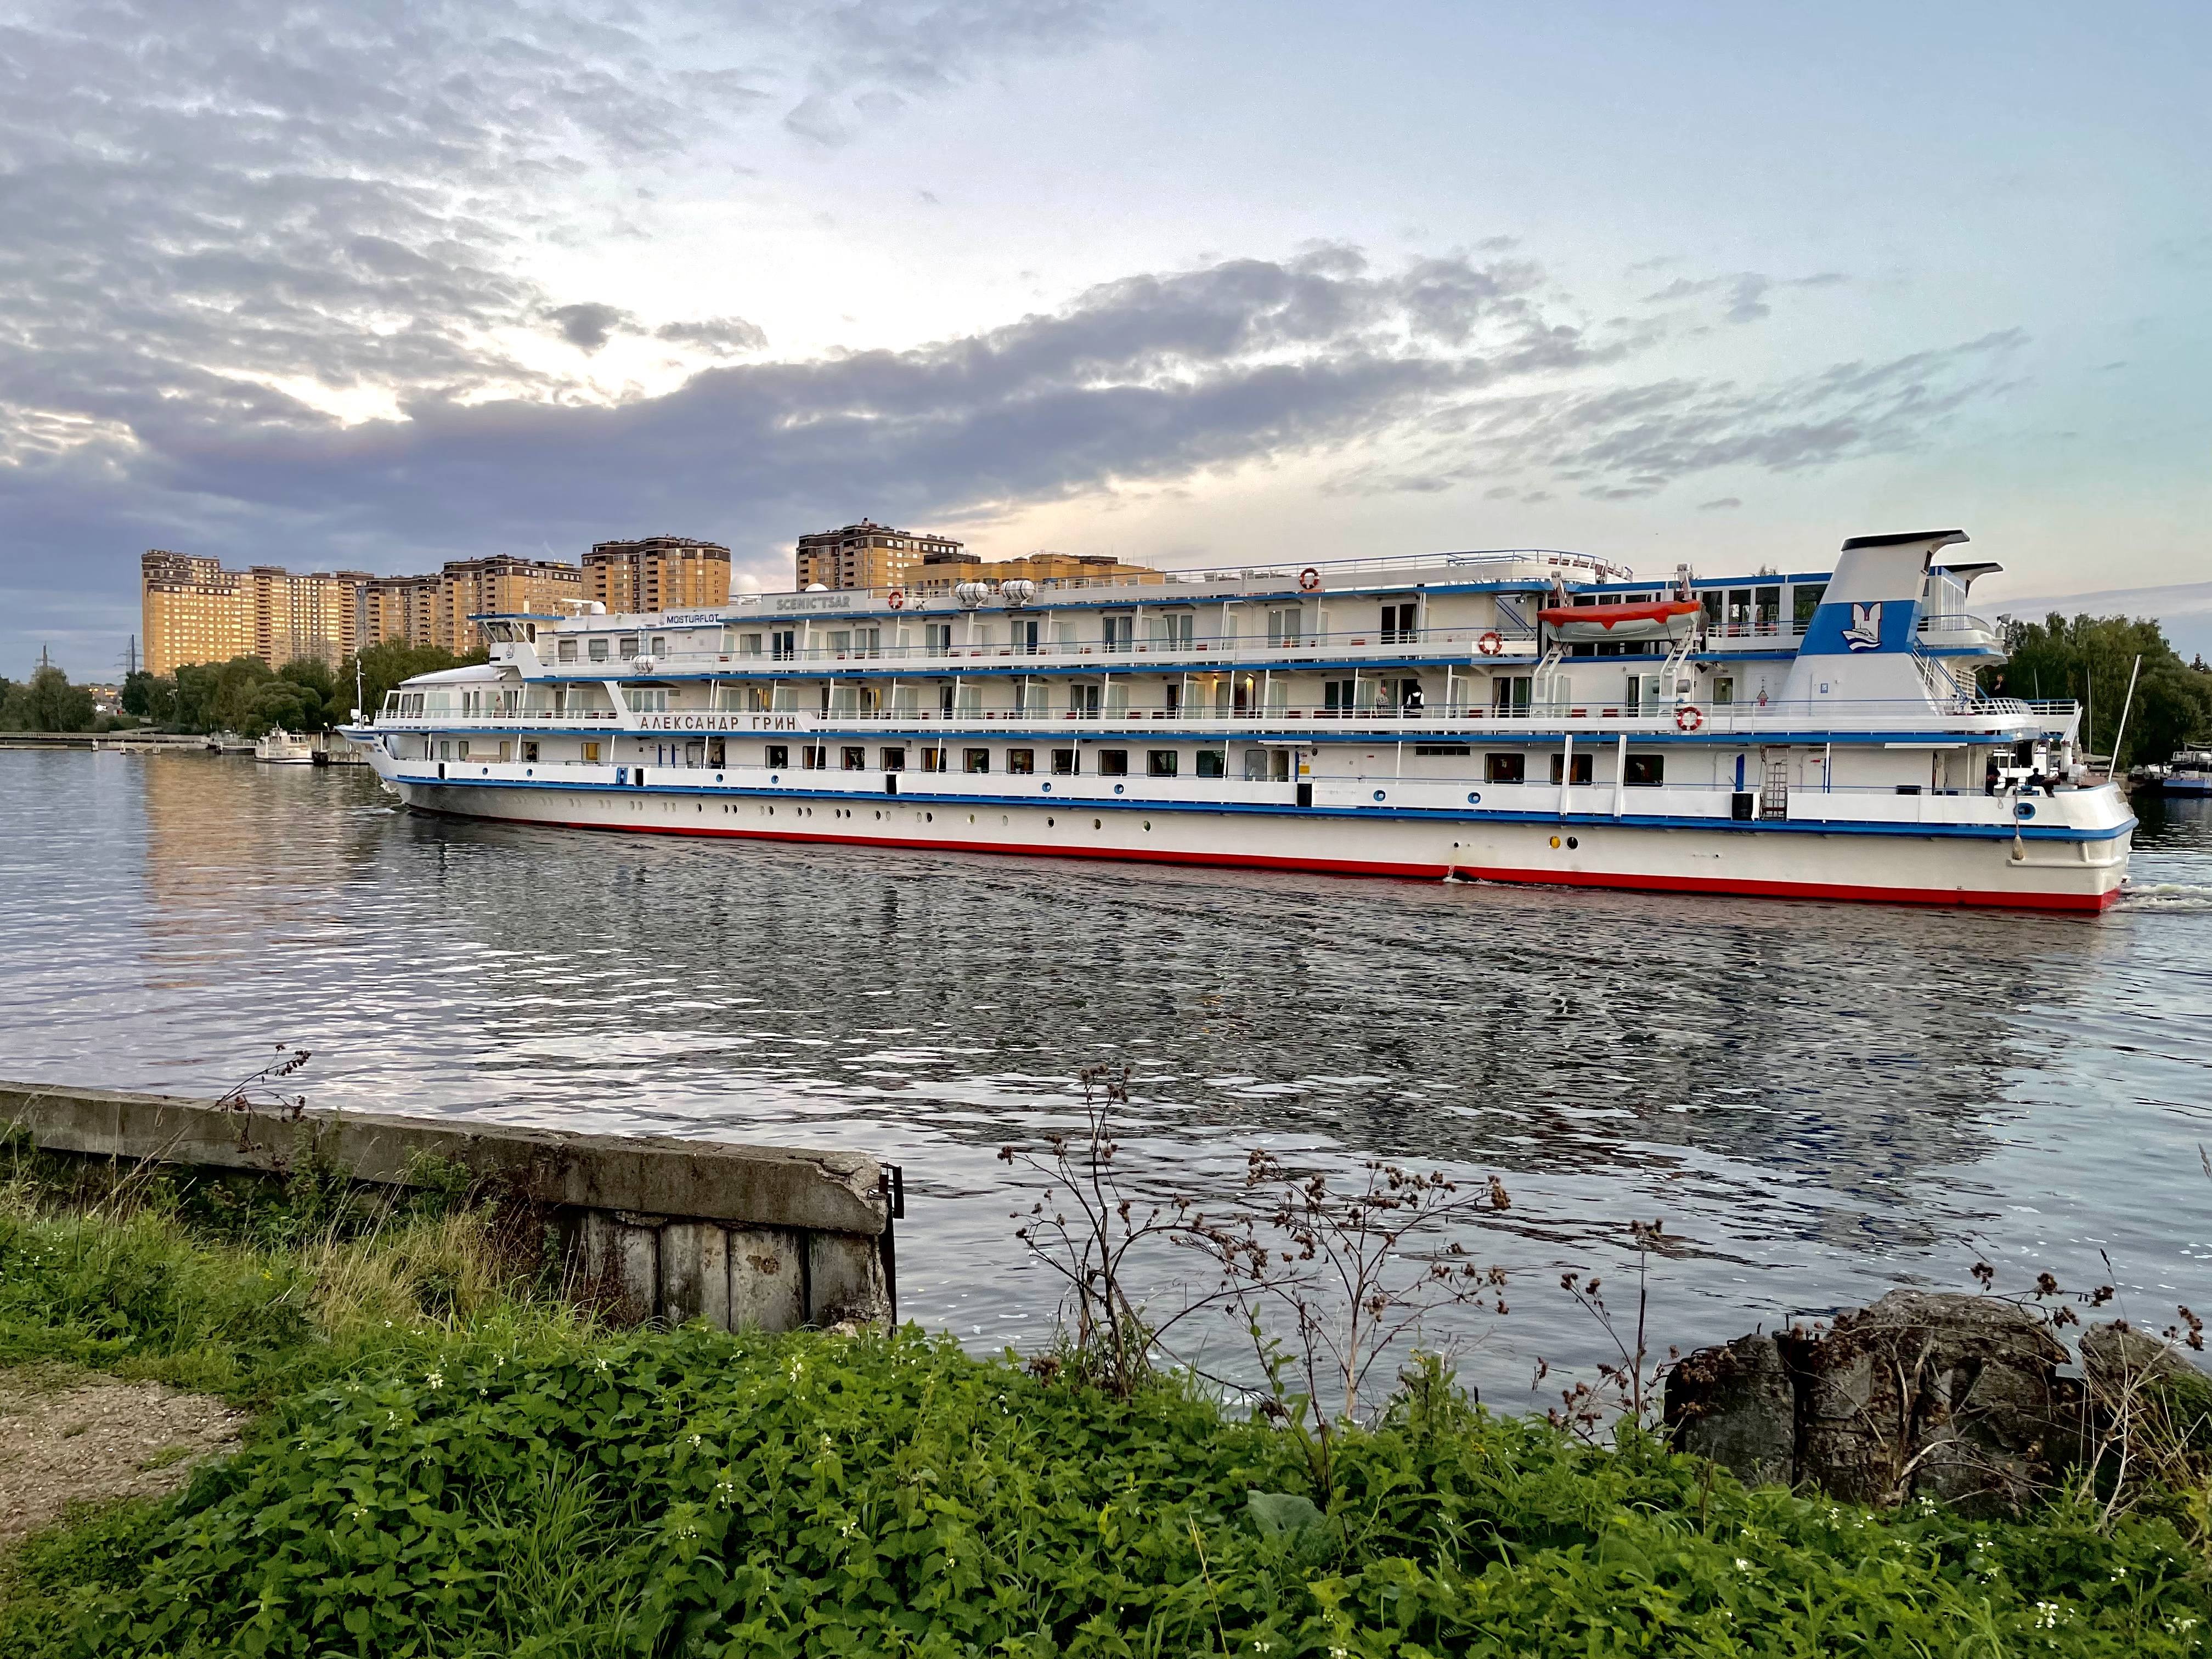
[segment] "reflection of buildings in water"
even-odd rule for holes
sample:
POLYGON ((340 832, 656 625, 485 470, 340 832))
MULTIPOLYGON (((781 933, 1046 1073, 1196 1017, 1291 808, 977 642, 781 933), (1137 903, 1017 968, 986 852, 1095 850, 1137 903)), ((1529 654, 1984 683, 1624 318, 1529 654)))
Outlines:
POLYGON ((264 766, 239 758, 151 754, 141 757, 146 932, 153 964, 165 972, 227 961, 348 919, 348 878, 374 855, 385 819, 343 809, 368 803, 373 795, 349 769, 337 777, 325 769, 264 766))

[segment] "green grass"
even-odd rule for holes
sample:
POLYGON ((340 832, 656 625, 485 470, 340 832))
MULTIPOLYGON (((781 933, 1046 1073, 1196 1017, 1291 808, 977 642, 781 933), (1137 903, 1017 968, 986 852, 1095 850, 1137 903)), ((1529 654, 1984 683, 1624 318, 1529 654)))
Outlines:
POLYGON ((0 1577, 0 1655, 1260 1655, 1341 1659, 1430 1655, 2169 1655, 2204 1651, 2212 1603, 2205 1563, 2170 1520, 2053 1511, 2016 1523, 1966 1523, 1939 1513, 1889 1518, 1735 1483, 1638 1437, 1603 1451, 1429 1389, 1341 1445, 1335 1494, 1310 1508, 1309 1462, 1286 1435, 1168 1384, 1124 1402, 926 1337, 737 1337, 696 1328, 614 1334, 493 1285, 467 1260, 465 1221, 427 1222, 284 1261, 156 1217, 111 1224, 14 1217, 0 1225, 0 1346, 144 1375, 201 1375, 265 1409, 245 1449, 167 1504, 81 1515, 18 1549, 0 1577), (420 1294, 424 1274, 440 1262, 454 1293, 434 1313, 420 1294))

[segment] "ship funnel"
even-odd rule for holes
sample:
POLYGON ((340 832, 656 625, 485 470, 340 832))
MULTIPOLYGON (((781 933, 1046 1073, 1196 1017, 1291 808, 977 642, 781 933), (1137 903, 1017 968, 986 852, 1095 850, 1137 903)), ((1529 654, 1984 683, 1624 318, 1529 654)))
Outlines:
POLYGON ((1912 656, 1927 574, 1936 550, 1969 539, 1960 530, 1945 530, 1858 537, 1846 539, 1820 603, 1809 622, 1784 692, 1784 699, 1924 700, 1928 695, 1912 656))

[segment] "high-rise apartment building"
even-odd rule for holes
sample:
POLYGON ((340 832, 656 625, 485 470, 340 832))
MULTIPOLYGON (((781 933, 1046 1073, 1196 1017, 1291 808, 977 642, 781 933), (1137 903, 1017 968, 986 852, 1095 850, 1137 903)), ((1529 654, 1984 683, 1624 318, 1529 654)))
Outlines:
POLYGON ((576 566, 505 556, 449 562, 436 574, 378 578, 363 572, 295 574, 271 565, 228 572, 215 560, 152 550, 141 561, 146 669, 159 675, 181 665, 254 655, 274 669, 300 658, 315 658, 332 666, 363 646, 395 639, 465 654, 484 645, 481 627, 468 619, 475 614, 524 612, 551 614, 583 599, 584 572, 576 566))
POLYGON ((926 559, 958 559, 964 544, 951 538, 902 531, 866 520, 833 531, 801 536, 797 544, 796 585, 801 591, 817 583, 833 589, 903 587, 915 582, 926 559))
POLYGON ((358 647, 359 587, 370 579, 362 572, 293 574, 279 567, 258 566, 241 572, 223 570, 216 560, 153 550, 142 559, 142 605, 147 669, 164 674, 184 664, 224 661, 240 655, 257 656, 274 668, 305 657, 333 665, 358 647))
POLYGON ((908 584, 916 592, 928 593, 945 592, 965 582, 981 581, 996 583, 1016 579, 1066 583, 1095 580, 1164 581, 1164 574, 1151 567, 1121 562, 1110 556, 1078 555, 1042 550, 1007 560, 988 561, 933 556, 927 559, 908 584))
POLYGON ((684 537, 661 535, 632 540, 597 543, 585 556, 583 565, 584 598, 604 605, 609 613, 629 614, 720 606, 729 600, 732 556, 726 546, 684 537))

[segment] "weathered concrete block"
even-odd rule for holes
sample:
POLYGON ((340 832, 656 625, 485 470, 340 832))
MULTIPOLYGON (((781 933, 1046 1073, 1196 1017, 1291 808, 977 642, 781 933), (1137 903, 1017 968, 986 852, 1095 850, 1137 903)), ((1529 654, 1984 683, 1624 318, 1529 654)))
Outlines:
POLYGON ((806 1322, 803 1235, 768 1229, 732 1229, 726 1233, 729 1328, 781 1332, 797 1328, 806 1322))
POLYGON ((873 1238, 818 1232, 807 1235, 807 1322, 814 1325, 827 1326, 842 1322, 883 1325, 891 1319, 891 1305, 877 1241, 873 1238))
POLYGON ((702 1232, 712 1224, 670 1220, 659 1229, 658 1243, 659 1293, 661 1310, 671 1323, 681 1323, 700 1316, 702 1310, 702 1232))
POLYGON ((1796 1478, 1796 1394, 1774 1336, 1754 1334, 1690 1354, 1669 1372, 1666 1384, 1665 1416, 1678 1449, 1710 1458, 1747 1486, 1790 1486, 1796 1478))
POLYGON ((611 1255, 614 1271, 608 1286, 611 1315, 624 1322, 639 1323, 653 1317, 659 1310, 659 1231, 657 1227, 636 1225, 617 1220, 614 1222, 611 1255))
POLYGON ((542 1205, 666 1214, 744 1225, 768 1225, 878 1236, 890 1218, 882 1165, 860 1154, 722 1144, 664 1137, 593 1135, 453 1119, 415 1119, 311 1109, 299 1120, 222 1109, 208 1102, 125 1091, 0 1083, 0 1126, 21 1123, 45 1150, 283 1174, 311 1153, 359 1180, 406 1184, 425 1158, 459 1166, 505 1184, 518 1198, 542 1205))

